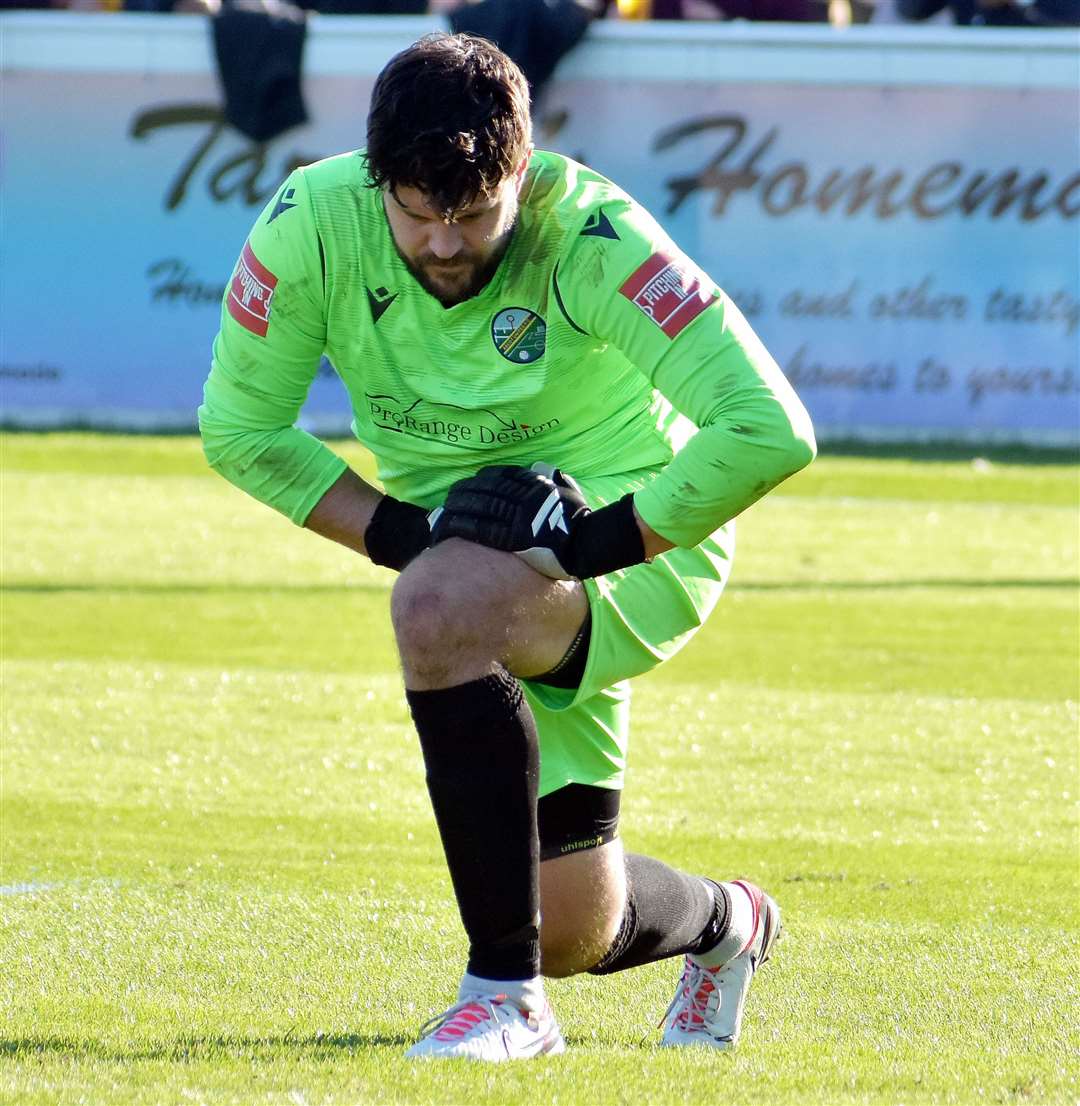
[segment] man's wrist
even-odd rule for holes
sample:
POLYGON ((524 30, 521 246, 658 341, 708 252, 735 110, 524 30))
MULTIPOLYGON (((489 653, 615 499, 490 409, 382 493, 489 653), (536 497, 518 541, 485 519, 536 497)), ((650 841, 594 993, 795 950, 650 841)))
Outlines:
POLYGON ((416 505, 398 500, 385 494, 378 504, 364 533, 364 545, 368 556, 375 564, 400 571, 430 545, 430 530, 427 511, 416 505))
POLYGON ((578 525, 578 531, 574 536, 570 570, 573 575, 583 579, 602 575, 646 561, 646 549, 633 504, 633 494, 629 493, 617 501, 590 513, 578 525))
POLYGON ((645 560, 650 562, 658 556, 677 547, 675 543, 664 537, 648 525, 642 517, 635 504, 634 512, 645 550, 645 560))

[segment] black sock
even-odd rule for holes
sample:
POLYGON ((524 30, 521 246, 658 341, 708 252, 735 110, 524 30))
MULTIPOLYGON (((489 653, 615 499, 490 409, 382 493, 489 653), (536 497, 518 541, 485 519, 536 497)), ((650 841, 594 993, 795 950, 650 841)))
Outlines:
POLYGON ((730 903, 725 889, 712 881, 685 874, 651 858, 628 853, 625 859, 627 880, 627 903, 621 927, 611 948, 591 971, 595 974, 609 974, 677 955, 704 952, 719 942, 728 926, 730 903))
POLYGON ((484 978, 509 981, 539 975, 539 918, 537 808, 539 753, 534 720, 517 680, 502 672, 444 690, 405 691, 424 755, 428 788, 465 931, 470 941, 469 973, 484 978))

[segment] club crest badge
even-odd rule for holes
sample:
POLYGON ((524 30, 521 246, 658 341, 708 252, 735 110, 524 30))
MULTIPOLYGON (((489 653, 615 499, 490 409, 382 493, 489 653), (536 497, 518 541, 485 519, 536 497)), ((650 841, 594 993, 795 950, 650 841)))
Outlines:
POLYGON ((492 338, 496 348, 507 360, 519 364, 533 363, 544 354, 546 346, 546 324, 540 316, 528 309, 514 307, 501 310, 492 320, 492 338))

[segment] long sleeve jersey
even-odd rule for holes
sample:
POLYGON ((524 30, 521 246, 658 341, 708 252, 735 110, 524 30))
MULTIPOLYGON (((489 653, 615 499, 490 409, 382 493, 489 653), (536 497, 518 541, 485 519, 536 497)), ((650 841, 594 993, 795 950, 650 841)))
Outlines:
POLYGON ((379 190, 368 187, 362 153, 353 151, 297 170, 256 220, 226 292, 199 419, 206 455, 216 471, 300 524, 346 466, 340 457, 294 424, 324 356, 344 382, 351 403, 353 433, 375 456, 380 481, 389 494, 430 508, 441 502, 449 485, 486 465, 549 462, 588 485, 589 477, 648 471, 651 477, 635 495, 635 506, 649 527, 679 546, 694 545, 814 457, 810 419, 788 382, 734 304, 669 238, 649 214, 606 178, 560 155, 536 151, 530 162, 509 247, 480 293, 448 309, 421 287, 396 251, 379 190))

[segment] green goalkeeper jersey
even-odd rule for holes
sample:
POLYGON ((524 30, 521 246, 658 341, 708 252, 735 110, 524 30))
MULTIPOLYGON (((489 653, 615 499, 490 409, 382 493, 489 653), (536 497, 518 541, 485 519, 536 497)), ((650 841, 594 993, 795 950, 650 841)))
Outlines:
POLYGON ((533 154, 522 190, 518 221, 497 271, 479 294, 447 309, 419 285, 397 253, 378 191, 368 187, 363 156, 355 151, 296 170, 258 218, 228 286, 199 418, 206 454, 215 470, 300 524, 346 466, 329 448, 294 425, 324 355, 349 391, 355 435, 376 457, 380 481, 391 495, 428 507, 439 504, 451 483, 489 464, 552 463, 581 480, 643 470, 657 474, 634 497, 639 514, 657 532, 680 546, 693 546, 808 461, 815 448, 808 416, 786 380, 733 303, 676 247, 649 214, 608 180, 569 159, 545 151, 533 154))

